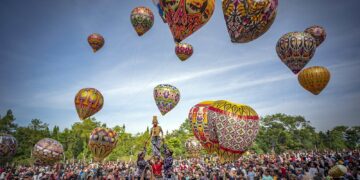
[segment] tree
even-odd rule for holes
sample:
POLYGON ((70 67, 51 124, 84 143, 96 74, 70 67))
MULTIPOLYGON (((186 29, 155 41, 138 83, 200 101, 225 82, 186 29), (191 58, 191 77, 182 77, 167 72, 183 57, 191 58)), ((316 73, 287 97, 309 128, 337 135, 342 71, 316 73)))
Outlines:
POLYGON ((0 132, 7 133, 9 134, 13 132, 17 128, 17 124, 14 123, 15 119, 11 110, 8 110, 6 114, 3 118, 0 118, 0 132))

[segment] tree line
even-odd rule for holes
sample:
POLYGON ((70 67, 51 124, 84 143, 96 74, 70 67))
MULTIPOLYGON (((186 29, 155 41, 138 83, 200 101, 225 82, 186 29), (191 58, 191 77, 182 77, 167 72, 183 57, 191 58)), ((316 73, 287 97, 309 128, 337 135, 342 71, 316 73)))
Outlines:
MULTIPOLYGON (((337 126, 330 130, 317 132, 313 126, 303 116, 292 116, 284 114, 275 114, 266 116, 261 118, 259 133, 250 150, 260 154, 274 152, 279 153, 291 150, 310 150, 319 151, 330 150, 359 149, 360 145, 360 126, 349 127, 345 126, 337 126)), ((0 132, 13 135, 18 140, 18 146, 17 151, 12 161, 19 164, 32 164, 31 153, 32 148, 40 139, 49 137, 59 141, 63 146, 66 160, 70 161, 75 159, 80 160, 90 160, 92 157, 87 145, 91 131, 97 127, 107 127, 107 125, 93 118, 88 119, 74 123, 71 127, 60 130, 58 126, 54 126, 51 131, 49 125, 38 119, 32 119, 30 123, 26 126, 20 126, 15 123, 15 117, 10 109, 5 116, 0 117, 0 132)), ((133 134, 126 132, 126 125, 116 126, 111 128, 118 133, 118 143, 116 147, 106 160, 136 160, 136 154, 143 149, 145 143, 149 138, 149 126, 144 132, 133 134)), ((173 151, 175 157, 186 157, 187 153, 184 145, 186 140, 193 136, 190 125, 188 120, 185 120, 178 129, 165 133, 165 142, 173 151)), ((148 147, 148 154, 150 154, 150 147, 148 147)))

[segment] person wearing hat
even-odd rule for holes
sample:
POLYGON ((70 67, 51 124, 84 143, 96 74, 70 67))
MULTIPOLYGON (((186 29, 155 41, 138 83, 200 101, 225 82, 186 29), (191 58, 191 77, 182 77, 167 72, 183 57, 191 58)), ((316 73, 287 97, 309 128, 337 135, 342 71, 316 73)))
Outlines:
POLYGON ((150 131, 151 142, 152 146, 152 155, 155 156, 160 156, 160 147, 161 140, 163 136, 163 132, 161 126, 158 125, 158 123, 157 116, 153 116, 153 118, 152 122, 153 126, 150 131))

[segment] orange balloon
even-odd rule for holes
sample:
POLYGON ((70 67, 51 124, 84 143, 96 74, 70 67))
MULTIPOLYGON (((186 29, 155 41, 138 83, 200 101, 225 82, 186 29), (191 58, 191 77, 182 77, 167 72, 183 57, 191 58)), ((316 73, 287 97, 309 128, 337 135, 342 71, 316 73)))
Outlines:
POLYGON ((315 95, 318 95, 327 85, 330 79, 330 73, 328 69, 324 67, 318 66, 314 66, 305 69, 300 72, 298 76, 298 80, 301 86, 305 89, 309 91, 315 95))

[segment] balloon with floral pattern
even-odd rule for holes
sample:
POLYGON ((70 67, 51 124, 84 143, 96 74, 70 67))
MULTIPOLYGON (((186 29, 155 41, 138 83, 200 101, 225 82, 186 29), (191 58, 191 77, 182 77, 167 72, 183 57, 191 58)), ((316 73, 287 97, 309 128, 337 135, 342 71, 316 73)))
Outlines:
POLYGON ((132 24, 138 36, 141 36, 151 29, 154 23, 154 16, 152 12, 149 8, 145 7, 137 7, 132 10, 130 18, 132 24))
POLYGON ((175 87, 171 85, 167 84, 160 84, 155 87, 153 93, 156 104, 162 115, 164 115, 173 109, 178 103, 180 99, 180 91, 175 87))

